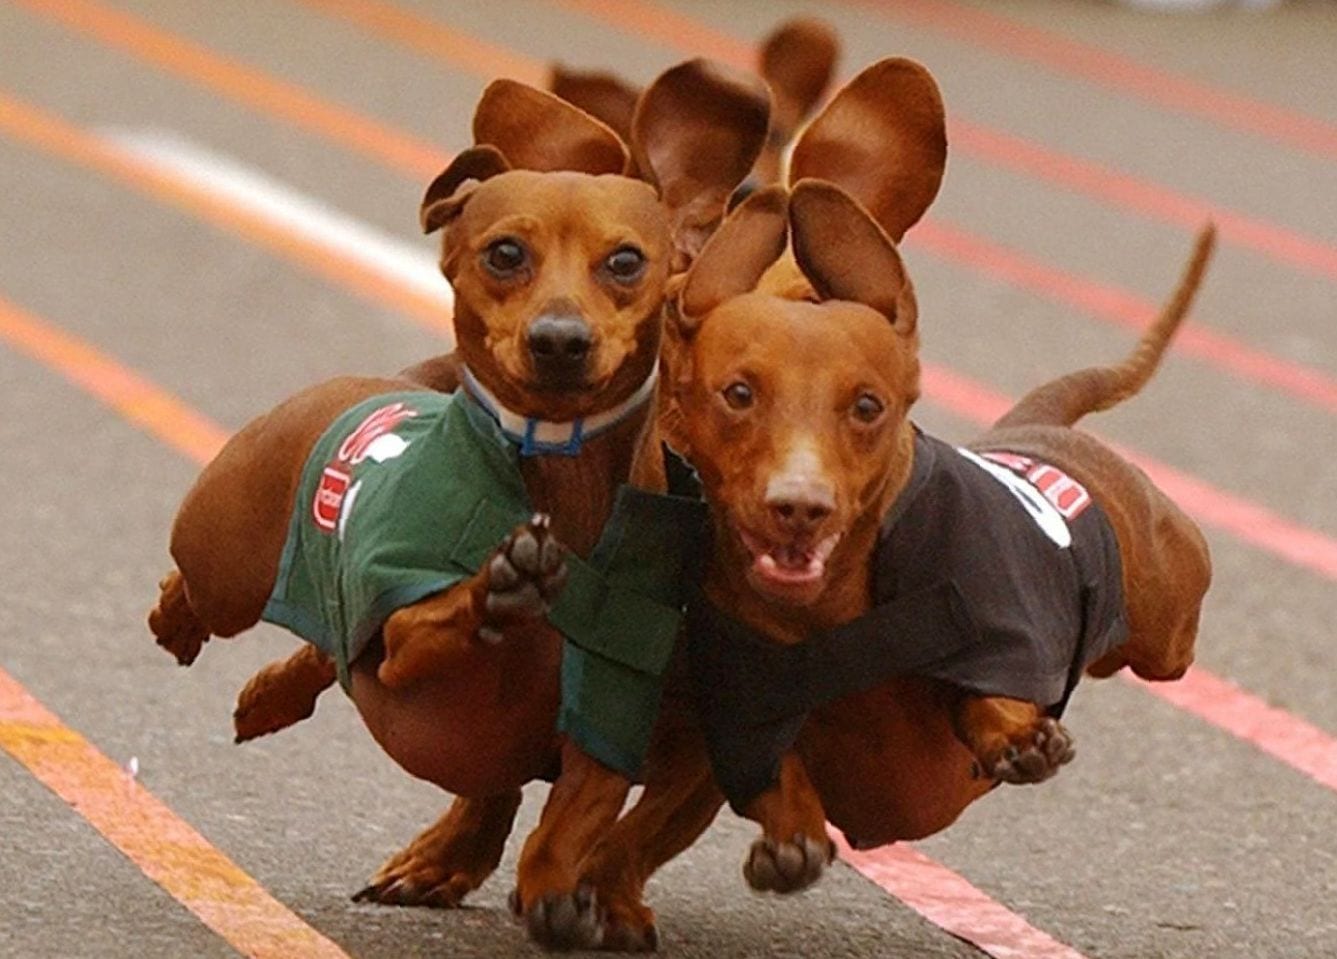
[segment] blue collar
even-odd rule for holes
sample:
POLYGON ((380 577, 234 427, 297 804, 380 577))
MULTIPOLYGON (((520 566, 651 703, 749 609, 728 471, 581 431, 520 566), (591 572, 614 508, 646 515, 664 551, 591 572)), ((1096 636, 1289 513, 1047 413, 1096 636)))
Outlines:
POLYGON ((466 366, 460 368, 462 382, 467 392, 495 420, 505 438, 518 445, 520 456, 555 455, 574 456, 579 455, 585 442, 615 426, 646 404, 652 396, 658 379, 659 367, 658 360, 644 381, 631 396, 613 408, 585 417, 563 422, 548 421, 520 415, 505 408, 494 395, 483 386, 466 366))

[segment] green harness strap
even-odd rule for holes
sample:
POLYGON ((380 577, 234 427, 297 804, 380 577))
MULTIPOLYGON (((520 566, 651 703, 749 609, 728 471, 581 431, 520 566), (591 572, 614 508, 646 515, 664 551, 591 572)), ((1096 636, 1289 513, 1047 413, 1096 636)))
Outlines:
MULTIPOLYGON (((418 391, 385 394, 365 400, 341 415, 319 439, 304 469, 275 586, 262 616, 311 642, 335 660, 341 685, 349 689, 349 668, 394 611, 445 589, 476 573, 510 531, 533 515, 518 467, 518 452, 483 409, 462 392, 447 395, 418 391)), ((641 766, 659 705, 663 674, 675 646, 688 577, 704 515, 702 503, 691 497, 653 494, 624 485, 617 492, 613 511, 589 560, 568 557, 569 579, 549 618, 564 635, 560 727, 594 758, 631 777, 641 766)))

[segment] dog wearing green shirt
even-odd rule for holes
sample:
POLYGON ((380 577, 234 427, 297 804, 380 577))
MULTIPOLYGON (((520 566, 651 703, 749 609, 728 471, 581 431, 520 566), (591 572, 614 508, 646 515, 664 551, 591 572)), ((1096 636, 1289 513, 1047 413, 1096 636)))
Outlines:
POLYGON ((701 508, 694 499, 669 495, 672 467, 659 438, 657 388, 665 293, 717 224, 730 194, 750 168, 767 132, 768 95, 758 82, 706 61, 690 61, 661 74, 638 101, 630 142, 550 94, 504 79, 488 86, 474 114, 474 142, 428 188, 419 213, 425 232, 442 231, 441 268, 455 291, 456 352, 392 379, 340 378, 303 391, 240 430, 203 471, 177 514, 170 541, 176 567, 163 581, 148 623, 158 642, 183 665, 193 662, 210 636, 232 637, 265 618, 308 640, 299 653, 258 673, 241 696, 236 719, 239 740, 278 730, 311 714, 317 696, 337 679, 350 695, 372 735, 404 769, 457 795, 445 816, 384 865, 358 898, 386 903, 453 907, 496 868, 526 781, 557 777, 539 825, 524 845, 513 902, 534 937, 550 947, 600 939, 597 910, 578 886, 578 860, 613 823, 644 757, 658 704, 659 682, 677 636, 685 566, 701 508))

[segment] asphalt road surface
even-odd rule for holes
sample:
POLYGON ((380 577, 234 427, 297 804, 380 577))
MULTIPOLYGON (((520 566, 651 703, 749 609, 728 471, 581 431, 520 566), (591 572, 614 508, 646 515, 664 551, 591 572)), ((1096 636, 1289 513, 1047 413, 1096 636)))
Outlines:
MULTIPOLYGON (((1145 394, 1089 425, 1128 450, 1204 525, 1217 563, 1194 670, 1185 682, 1157 691, 1120 679, 1083 685, 1068 716, 1081 755, 1051 784, 996 790, 941 836, 833 869, 814 890, 786 899, 749 893, 738 868, 755 829, 729 814, 650 885, 666 957, 949 957, 1337 957, 1337 588, 1337 3, 1297 0, 1268 12, 1159 16, 1105 3, 1049 0, 848 0, 817 5, 792 2, 429 0, 3 0, 0 28, 0 957, 511 956, 535 954, 504 909, 517 847, 466 909, 449 912, 353 905, 348 894, 443 808, 447 797, 404 774, 375 747, 345 699, 330 693, 311 722, 242 748, 231 744, 232 697, 251 672, 295 643, 272 627, 209 648, 193 670, 180 670, 153 645, 142 620, 165 569, 168 526, 183 492, 225 434, 304 385, 341 372, 387 373, 447 348, 446 289, 415 226, 419 196, 448 154, 466 145, 473 101, 492 75, 540 82, 549 59, 613 69, 641 82, 690 54, 750 63, 754 41, 784 15, 818 7, 844 38, 843 76, 882 55, 912 55, 940 79, 951 119, 951 157, 942 197, 904 245, 921 304, 927 386, 917 419, 947 439, 966 439, 1010 397, 1059 372, 1121 356, 1174 282, 1199 222, 1214 216, 1223 242, 1190 324, 1145 394)), ((543 796, 531 788, 518 838, 543 796)))

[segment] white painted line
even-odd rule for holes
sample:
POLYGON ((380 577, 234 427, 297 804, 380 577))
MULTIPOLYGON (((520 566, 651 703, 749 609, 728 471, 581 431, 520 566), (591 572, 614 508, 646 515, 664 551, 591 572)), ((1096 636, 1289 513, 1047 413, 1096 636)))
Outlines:
POLYGON ((453 293, 440 271, 434 255, 422 247, 392 237, 274 179, 259 170, 213 152, 169 131, 105 128, 99 133, 135 158, 202 191, 213 194, 282 230, 294 233, 342 257, 353 260, 424 297, 441 302, 445 311, 453 304, 453 293))

